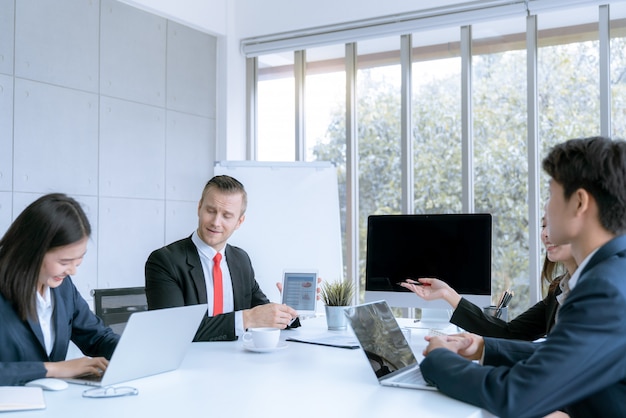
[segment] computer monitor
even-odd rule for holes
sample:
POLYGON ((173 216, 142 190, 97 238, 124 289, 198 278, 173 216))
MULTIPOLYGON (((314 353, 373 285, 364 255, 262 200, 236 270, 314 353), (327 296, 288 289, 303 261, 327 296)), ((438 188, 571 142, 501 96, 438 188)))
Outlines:
POLYGON ((426 301, 397 284, 408 278, 433 277, 444 281, 464 297, 481 307, 491 305, 491 268, 492 218, 490 214, 416 214, 414 215, 373 215, 368 218, 365 301, 386 300, 390 306, 441 309, 451 309, 444 300, 426 301))

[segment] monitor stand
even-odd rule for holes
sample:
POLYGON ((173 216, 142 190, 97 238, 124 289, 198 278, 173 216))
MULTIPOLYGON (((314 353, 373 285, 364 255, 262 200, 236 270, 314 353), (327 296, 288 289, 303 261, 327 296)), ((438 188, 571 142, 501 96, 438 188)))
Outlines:
POLYGON ((425 308, 421 308, 421 316, 420 323, 433 327, 441 328, 450 325, 450 319, 452 315, 453 310, 449 309, 425 308))

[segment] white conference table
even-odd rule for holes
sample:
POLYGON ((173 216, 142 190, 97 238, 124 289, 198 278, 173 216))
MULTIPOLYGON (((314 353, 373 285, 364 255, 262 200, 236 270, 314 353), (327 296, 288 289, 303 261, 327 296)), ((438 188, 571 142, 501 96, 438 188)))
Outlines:
MULTIPOLYGON (((383 387, 379 385, 361 349, 347 349, 289 342, 285 349, 267 353, 258 353, 245 350, 241 341, 227 342, 193 343, 178 370, 115 385, 136 387, 139 392, 136 396, 92 399, 82 397, 82 392, 89 387, 71 384, 67 390, 44 393, 47 408, 43 410, 2 413, 2 418, 15 417, 96 417, 118 418, 131 417, 304 417, 390 417, 413 416, 422 418, 493 417, 488 412, 433 391, 383 387)), ((324 317, 304 320, 300 329, 282 331, 281 340, 292 336, 310 337, 328 334, 324 317)), ((412 347, 418 359, 425 344, 423 337, 428 330, 413 328, 411 338, 412 347)), ((413 320, 399 319, 400 324, 412 326, 413 320)), ((335 335, 352 331, 333 331, 335 335)), ((151 353, 137 353, 147 356, 151 353)))

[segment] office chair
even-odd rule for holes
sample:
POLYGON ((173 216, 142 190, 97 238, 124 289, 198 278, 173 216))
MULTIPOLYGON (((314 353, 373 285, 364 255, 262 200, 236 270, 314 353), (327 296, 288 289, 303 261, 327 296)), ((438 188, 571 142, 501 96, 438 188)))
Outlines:
POLYGON ((114 332, 121 335, 131 314, 135 312, 145 311, 148 309, 146 296, 144 287, 129 287, 125 288, 92 289, 91 294, 94 299, 95 314, 102 319, 106 326, 111 327, 114 332))

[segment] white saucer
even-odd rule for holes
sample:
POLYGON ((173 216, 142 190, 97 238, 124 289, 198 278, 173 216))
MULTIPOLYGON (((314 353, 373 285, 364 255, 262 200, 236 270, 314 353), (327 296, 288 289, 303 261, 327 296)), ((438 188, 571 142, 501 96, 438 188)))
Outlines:
POLYGON ((268 348, 257 348, 250 343, 244 343, 243 346, 246 350, 259 353, 263 353, 276 351, 284 349, 288 347, 288 346, 289 345, 284 342, 280 342, 276 347, 268 348))

